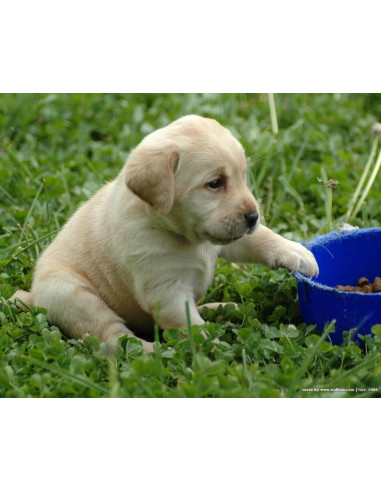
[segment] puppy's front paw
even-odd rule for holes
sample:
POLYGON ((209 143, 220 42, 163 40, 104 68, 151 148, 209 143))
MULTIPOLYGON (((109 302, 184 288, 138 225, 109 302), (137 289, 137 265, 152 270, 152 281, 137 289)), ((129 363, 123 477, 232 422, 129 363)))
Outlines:
POLYGON ((143 349, 145 353, 149 353, 154 352, 154 350, 153 343, 143 340, 142 341, 143 349))
POLYGON ((291 273, 298 272, 308 277, 318 276, 319 272, 319 268, 314 256, 310 251, 300 244, 293 241, 288 241, 286 247, 277 251, 276 266, 279 267, 286 267, 291 273))
POLYGON ((236 303, 228 302, 216 302, 214 303, 208 303, 198 306, 197 307, 198 311, 201 313, 204 307, 205 307, 212 310, 216 310, 221 306, 225 306, 229 305, 229 304, 234 306, 235 310, 239 310, 239 308, 237 304, 236 303))

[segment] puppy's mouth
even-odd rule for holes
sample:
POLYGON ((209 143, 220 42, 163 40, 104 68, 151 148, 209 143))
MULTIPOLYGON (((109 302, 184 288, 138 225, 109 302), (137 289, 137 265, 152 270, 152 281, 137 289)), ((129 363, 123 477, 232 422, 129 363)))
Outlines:
POLYGON ((223 238, 215 236, 209 234, 205 234, 206 238, 207 239, 214 244, 219 245, 226 245, 238 240, 247 234, 250 233, 249 230, 240 235, 233 237, 225 237, 223 238))
POLYGON ((251 235, 255 230, 257 226, 253 226, 255 227, 248 228, 241 234, 236 236, 228 237, 220 237, 212 235, 208 233, 205 234, 207 240, 208 240, 214 244, 219 245, 226 245, 236 241, 240 239, 246 235, 251 235))

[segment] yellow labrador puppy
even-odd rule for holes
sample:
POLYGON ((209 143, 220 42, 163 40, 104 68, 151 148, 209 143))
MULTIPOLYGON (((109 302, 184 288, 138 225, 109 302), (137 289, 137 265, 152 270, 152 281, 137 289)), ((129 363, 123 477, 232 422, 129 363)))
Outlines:
MULTIPOLYGON (((246 184, 247 163, 243 148, 227 129, 214 120, 190 114, 149 135, 133 150, 118 177, 101 189, 73 215, 41 257, 36 266, 31 292, 18 291, 11 300, 20 298, 25 304, 46 307, 48 321, 58 326, 67 336, 79 338, 88 333, 105 342, 110 350, 116 350, 118 338, 153 325, 157 310, 160 329, 186 326, 185 303, 189 302, 191 323, 195 325, 204 324, 195 302, 206 292, 212 278, 217 258, 222 257, 235 262, 259 262, 272 268, 287 267, 291 272, 298 271, 310 277, 318 275, 318 266, 312 254, 300 244, 283 238, 260 224, 258 204, 246 184)), ((142 340, 145 351, 152 351, 152 343, 142 340)))

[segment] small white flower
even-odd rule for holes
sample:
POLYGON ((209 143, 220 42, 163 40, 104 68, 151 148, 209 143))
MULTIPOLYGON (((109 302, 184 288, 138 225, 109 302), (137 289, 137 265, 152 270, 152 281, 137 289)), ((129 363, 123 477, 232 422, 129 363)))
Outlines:
POLYGON ((375 123, 372 128, 374 136, 376 136, 381 137, 381 123, 375 123))
POLYGON ((339 232, 343 232, 357 230, 359 229, 359 227, 350 225, 350 224, 344 222, 344 223, 339 226, 338 229, 339 232))

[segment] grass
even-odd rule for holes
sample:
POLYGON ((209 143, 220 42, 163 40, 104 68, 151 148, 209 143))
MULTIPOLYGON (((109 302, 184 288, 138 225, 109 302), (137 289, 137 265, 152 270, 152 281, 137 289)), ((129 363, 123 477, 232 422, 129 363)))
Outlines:
MULTIPOLYGON (((66 339, 57 327, 49 326, 43 309, 36 307, 24 313, 6 301, 18 287, 29 288, 36 259, 77 206, 88 198, 106 181, 116 177, 130 150, 147 134, 184 114, 195 113, 215 118, 231 129, 245 147, 250 166, 249 185, 260 201, 266 225, 289 238, 302 241, 326 232, 327 221, 337 228, 344 220, 373 144, 372 127, 381 111, 381 97, 377 95, 342 95, 338 98, 330 94, 271 96, 271 115, 267 95, 237 94, 137 94, 69 95, 20 94, 0 96, 0 396, 7 397, 273 397, 381 396, 381 330, 375 326, 375 337, 365 337, 361 346, 348 336, 342 346, 333 346, 329 340, 330 326, 323 335, 300 321, 295 279, 284 270, 272 271, 257 265, 237 265, 219 261, 213 282, 203 301, 232 301, 239 304, 239 311, 226 307, 216 312, 205 310, 207 340, 200 333, 198 327, 183 327, 189 338, 180 341, 178 329, 164 331, 162 343, 155 341, 155 353, 143 355, 140 342, 133 338, 123 337, 118 358, 111 360, 105 357, 102 346, 96 351, 97 340, 90 337, 80 340, 66 339), (325 183, 330 180, 340 182, 328 198, 325 183), (217 335, 223 342, 216 346, 211 340, 217 335)), ((361 227, 379 226, 381 221, 381 183, 376 179, 359 211, 350 223, 361 227)))

